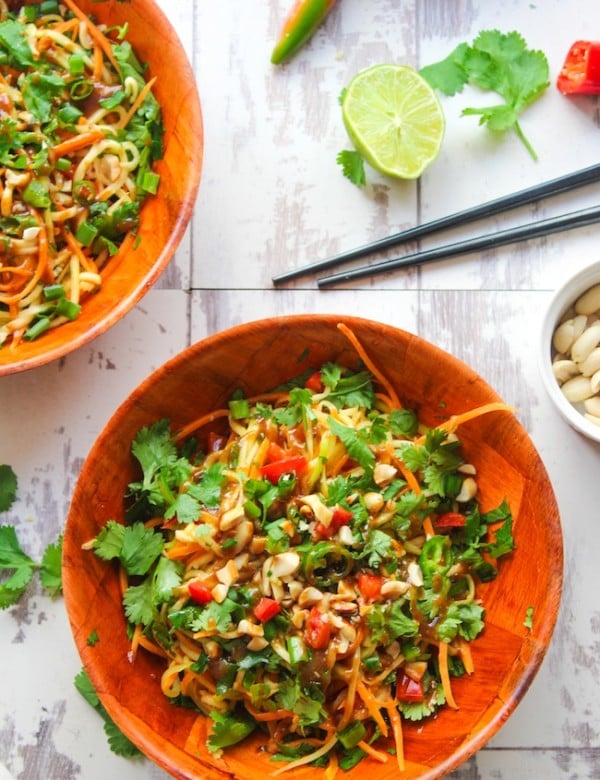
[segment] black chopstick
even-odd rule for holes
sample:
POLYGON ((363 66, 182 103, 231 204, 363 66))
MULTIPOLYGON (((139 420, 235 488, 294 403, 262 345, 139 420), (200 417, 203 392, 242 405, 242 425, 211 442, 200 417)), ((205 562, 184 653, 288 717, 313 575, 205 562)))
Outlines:
POLYGON ((274 276, 272 280, 275 285, 312 272, 324 270, 364 255, 451 228, 521 206, 536 200, 553 196, 590 184, 600 179, 600 163, 549 181, 485 203, 478 206, 419 225, 362 246, 284 273, 274 276))
POLYGON ((497 247, 510 243, 537 238, 557 232, 564 231, 592 224, 600 221, 600 206, 593 207, 540 221, 511 228, 491 234, 486 234, 448 245, 441 246, 395 258, 351 269, 317 279, 317 286, 324 287, 337 283, 367 276, 373 276, 393 269, 404 268, 454 256, 497 247))

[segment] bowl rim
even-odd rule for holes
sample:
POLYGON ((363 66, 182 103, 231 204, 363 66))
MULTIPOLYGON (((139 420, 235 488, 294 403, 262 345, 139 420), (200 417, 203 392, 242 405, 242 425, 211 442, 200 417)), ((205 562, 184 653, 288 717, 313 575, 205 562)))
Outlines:
MULTIPOLYGON (((135 284, 113 300, 113 305, 98 318, 94 320, 82 331, 77 330, 73 336, 42 351, 20 357, 19 348, 14 352, 14 360, 0 360, 0 378, 42 366, 64 357, 100 336, 124 317, 146 294, 156 283, 169 264, 184 235, 193 213, 199 190, 203 158, 203 117, 198 87, 189 57, 172 23, 155 0, 143 0, 146 6, 146 15, 150 10, 152 20, 170 40, 176 42, 179 52, 178 62, 182 69, 181 79, 188 85, 186 100, 193 126, 197 127, 200 134, 198 146, 189 151, 185 195, 178 212, 173 220, 167 240, 152 263, 145 262, 135 284)), ((123 13, 127 13, 127 5, 122 5, 121 0, 104 0, 109 13, 111 7, 123 7, 123 13)), ((141 220, 150 200, 142 205, 141 220)), ((169 134, 165 133, 165 152, 168 145, 169 134)), ((9 353, 10 345, 2 349, 3 354, 9 353)), ((66 323, 59 327, 69 329, 70 323, 66 323)), ((134 256, 132 262, 139 266, 139 262, 134 256)), ((162 166, 166 154, 158 162, 162 166)), ((118 262, 118 253, 111 259, 118 262)), ((81 316, 85 318, 85 306, 81 316)), ((99 294, 104 293, 101 287, 99 294)))
POLYGON ((600 283, 600 261, 595 261, 582 268, 576 273, 565 278, 553 294, 547 306, 543 317, 539 335, 538 363, 543 385, 548 395, 562 417, 575 431, 600 444, 600 427, 588 421, 564 395, 552 371, 552 336, 561 318, 578 297, 596 283, 600 283))
MULTIPOLYGON (((460 744, 436 766, 419 775, 424 780, 434 780, 459 767, 483 747, 498 731, 522 700, 539 671, 551 642, 557 619, 563 583, 563 553, 560 517, 547 472, 538 453, 538 461, 552 493, 554 526, 560 537, 560 543, 553 552, 555 576, 551 584, 552 594, 556 600, 555 610, 546 609, 543 615, 536 615, 536 639, 523 639, 521 652, 525 652, 527 662, 510 688, 510 695, 500 696, 490 707, 490 717, 483 723, 475 724, 478 732, 460 744)), ((170 358, 145 378, 116 409, 93 444, 81 470, 83 472, 88 461, 99 456, 102 445, 117 419, 133 407, 143 404, 143 395, 147 389, 190 358, 221 343, 232 341, 250 329, 275 323, 298 327, 309 321, 319 320, 323 325, 333 325, 341 320, 351 327, 355 323, 383 329, 386 333, 395 332, 424 343, 462 366, 470 376, 479 380, 488 392, 498 398, 498 394, 475 370, 458 358, 423 337, 397 327, 369 319, 350 315, 320 314, 292 314, 248 321, 200 339, 170 358)), ((165 739, 137 718, 121 723, 120 716, 126 712, 113 693, 104 692, 98 694, 108 708, 116 705, 115 722, 152 760, 177 777, 187 780, 200 777, 215 780, 221 777, 220 769, 198 762, 198 772, 192 772, 186 764, 186 773, 182 773, 165 759, 160 747, 165 739)), ((65 603, 74 640, 85 668, 94 657, 93 651, 88 647, 80 627, 74 625, 71 604, 72 564, 63 556, 64 590, 65 603)), ((532 449, 537 452, 531 438, 516 416, 514 421, 523 431, 532 449)), ((69 510, 65 532, 66 539, 73 518, 69 510)), ((547 605, 553 601, 548 593, 547 605)))

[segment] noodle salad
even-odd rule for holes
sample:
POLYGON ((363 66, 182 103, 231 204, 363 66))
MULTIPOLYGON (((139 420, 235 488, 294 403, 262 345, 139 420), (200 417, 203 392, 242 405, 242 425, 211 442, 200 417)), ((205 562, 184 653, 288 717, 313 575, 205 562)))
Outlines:
POLYGON ((511 411, 503 403, 492 403, 453 417, 434 428, 426 428, 402 402, 347 327, 339 325, 362 359, 353 371, 333 362, 252 399, 236 392, 225 409, 214 411, 174 433, 166 418, 141 429, 133 441, 132 452, 141 469, 140 478, 128 485, 126 525, 111 520, 83 547, 120 566, 124 610, 130 629, 132 663, 141 648, 164 659, 161 690, 175 704, 192 707, 212 719, 207 749, 217 756, 255 731, 263 734, 264 750, 281 763, 275 774, 309 763, 329 767, 328 778, 339 768, 349 769, 366 756, 385 763, 394 751, 400 769, 404 767, 402 722, 425 719, 442 706, 456 708, 452 679, 475 671, 469 645, 484 629, 485 609, 477 595, 477 583, 493 580, 499 572, 498 559, 514 550, 511 512, 505 500, 492 512, 479 511, 476 468, 464 460, 455 430, 465 421, 482 414, 511 411))
POLYGON ((14 13, 5 2, 0 2, 0 343, 16 347, 22 339, 33 340, 49 329, 77 318, 85 297, 101 288, 101 269, 118 250, 133 246, 143 199, 156 193, 160 177, 151 167, 162 155, 163 128, 160 108, 151 90, 155 79, 145 81, 144 68, 137 60, 123 28, 108 29, 95 23, 71 0, 46 0, 38 4, 27 4, 14 13))

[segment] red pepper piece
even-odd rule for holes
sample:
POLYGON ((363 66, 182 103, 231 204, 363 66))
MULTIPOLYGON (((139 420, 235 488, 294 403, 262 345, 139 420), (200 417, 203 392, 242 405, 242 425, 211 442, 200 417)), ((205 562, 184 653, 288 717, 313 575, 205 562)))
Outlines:
POLYGON ((434 522, 437 529, 463 528, 466 524, 466 516, 458 512, 447 512, 435 518, 434 522))
POLYGON ((305 383, 305 387, 315 393, 319 393, 323 392, 325 386, 324 385, 320 371, 316 371, 310 376, 308 378, 305 383))
POLYGON ((348 524, 353 517, 353 515, 351 511, 341 506, 337 505, 334 509, 331 521, 328 527, 319 521, 315 525, 315 532, 317 536, 323 539, 328 539, 332 538, 341 526, 348 524))
POLYGON ((198 604, 206 604, 215 599, 211 591, 202 581, 191 581, 188 586, 189 593, 192 600, 198 604))
POLYGON ((264 623, 271 619, 281 611, 281 605, 273 599, 266 597, 261 597, 260 599, 254 608, 254 616, 260 621, 264 623))
POLYGON ((358 574, 357 579, 357 585, 360 592, 364 599, 368 601, 374 600, 380 596, 382 586, 384 582, 384 578, 379 575, 363 572, 358 574))
POLYGON ((314 605, 310 611, 305 627, 305 641, 312 649, 319 650, 325 649, 329 644, 331 633, 331 626, 325 615, 314 605))
POLYGON ((570 48, 557 80, 557 86, 560 92, 566 95, 589 94, 600 94, 600 42, 594 42, 578 40, 570 48))
POLYGON ((420 702, 424 701, 424 689, 421 681, 416 681, 403 672, 398 679, 396 690, 396 699, 401 702, 409 703, 420 702))
POLYGON ((292 473, 299 477, 307 468, 307 462, 305 458, 301 456, 293 456, 269 463, 265 463, 260 469, 261 475, 274 484, 277 484, 281 476, 285 474, 292 473))
POLYGON ((313 34, 325 18, 335 3, 335 0, 296 0, 285 21, 278 41, 271 55, 271 63, 279 64, 296 53, 313 34))

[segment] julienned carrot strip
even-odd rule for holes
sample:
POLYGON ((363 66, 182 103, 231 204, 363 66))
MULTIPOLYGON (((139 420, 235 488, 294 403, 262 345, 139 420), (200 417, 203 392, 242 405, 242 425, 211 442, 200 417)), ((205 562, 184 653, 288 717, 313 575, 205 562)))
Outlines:
POLYGON ((141 633, 138 640, 139 645, 149 652, 159 657, 164 658, 168 658, 167 653, 159 646, 155 643, 150 640, 147 636, 141 633))
POLYGON ((438 648, 438 658, 440 675, 442 686, 445 696, 447 705, 454 709, 458 709, 458 705, 457 705, 452 692, 449 672, 448 659, 448 642, 440 641, 438 648))
POLYGON ((418 495, 421 493, 421 488, 419 483, 413 472, 412 472, 400 458, 394 458, 394 463, 398 468, 411 490, 418 495))
POLYGON ((366 742, 364 740, 360 740, 356 745, 360 748, 371 757, 375 760, 381 763, 386 763, 388 760, 388 755, 374 748, 366 742))
POLYGON ((127 589, 129 585, 127 574, 124 568, 120 566, 119 571, 119 584, 121 593, 124 594, 127 589))
POLYGON ((363 681, 359 678, 357 682, 357 692, 375 722, 378 726, 383 736, 387 736, 388 732, 388 727, 381 713, 382 704, 375 698, 363 681))
POLYGON ((360 358, 379 383, 385 388, 395 408, 402 409, 402 405, 393 387, 387 378, 379 370, 372 361, 362 346, 355 334, 343 323, 338 323, 337 327, 350 341, 353 345, 360 358))
POLYGON ((142 104, 148 94, 156 81, 156 77, 154 77, 148 81, 140 91, 135 100, 123 118, 118 123, 117 127, 121 129, 125 128, 131 119, 142 104))
POLYGON ((118 73, 120 69, 112 51, 111 44, 103 33, 79 7, 71 0, 63 0, 64 3, 78 19, 86 24, 89 34, 100 47, 107 58, 118 73))
POLYGON ((428 516, 424 518, 422 525, 424 530, 427 537, 430 538, 435 535, 435 531, 430 517, 428 516))
POLYGON ((142 633, 143 629, 143 625, 138 623, 135 627, 132 636, 130 649, 129 656, 130 661, 136 660, 135 659, 140 642, 140 637, 142 633))
MULTIPOLYGON (((0 303, 7 305, 14 304, 30 293, 47 271, 49 267, 48 262, 49 258, 48 253, 48 249, 47 236, 45 230, 45 226, 39 220, 40 228, 41 244, 38 250, 38 258, 35 270, 31 278, 28 282, 19 292, 12 295, 0 295, 0 303)), ((34 211, 33 213, 37 220, 38 216, 34 211)))
POLYGON ((189 423, 181 429, 178 432, 173 438, 176 443, 188 437, 193 433, 218 419, 229 416, 229 409, 220 409, 209 413, 189 423))
POLYGON ((466 671, 468 674, 472 674, 474 671, 474 665, 470 645, 465 639, 461 638, 458 641, 458 647, 460 656, 466 671))
POLYGON ((343 729, 350 722, 354 709, 358 684, 360 683, 360 679, 359 675, 360 669, 360 650, 357 650, 354 654, 349 678, 347 682, 346 696, 343 713, 338 725, 338 730, 343 729))
POLYGON ((272 711, 262 711, 257 710, 248 703, 246 701, 245 706, 254 719, 261 722, 266 722, 286 719, 294 717, 294 713, 292 711, 285 709, 279 709, 272 711))
POLYGON ((336 752, 335 751, 330 754, 328 764, 324 772, 324 780, 334 780, 338 772, 339 764, 336 752))
POLYGON ((55 159, 71 154, 76 151, 92 145, 105 137, 103 132, 99 130, 93 130, 72 137, 54 146, 50 151, 51 156, 55 159))
POLYGON ((77 258, 81 266, 87 271, 95 273, 98 273, 98 269, 94 261, 86 256, 81 247, 81 246, 69 229, 65 229, 63 232, 64 239, 71 251, 77 258))
POLYGON ((466 412, 451 416, 448 420, 435 427, 439 429, 444 429, 451 433, 455 431, 460 425, 477 417, 491 412, 500 411, 504 411, 514 413, 514 408, 503 402, 492 402, 475 408, 466 412))
POLYGON ((405 768, 403 736, 401 718, 394 701, 390 700, 386 705, 386 709, 391 724, 395 742, 397 763, 400 771, 403 772, 405 768))

